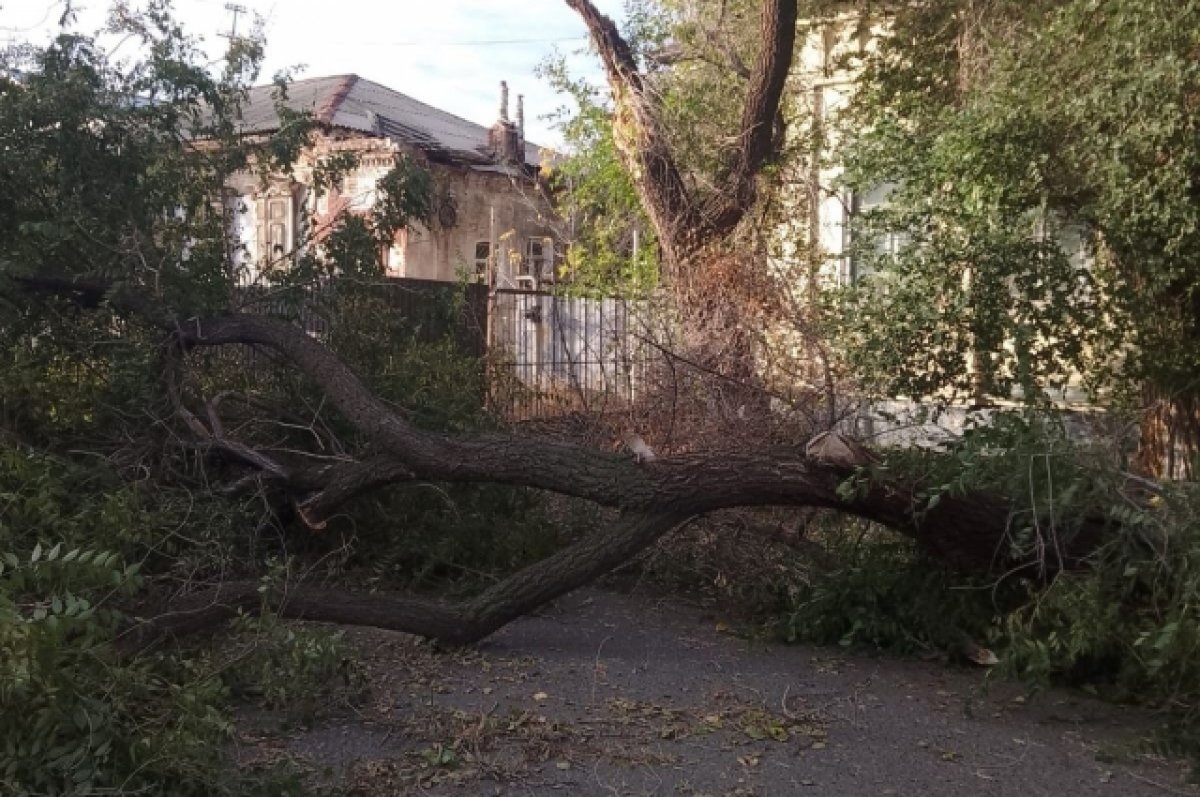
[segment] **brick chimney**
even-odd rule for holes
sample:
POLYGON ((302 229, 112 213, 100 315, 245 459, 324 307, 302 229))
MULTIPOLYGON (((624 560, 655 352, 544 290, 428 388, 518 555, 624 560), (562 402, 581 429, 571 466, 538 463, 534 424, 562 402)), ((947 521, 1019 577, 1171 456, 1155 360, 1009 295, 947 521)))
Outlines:
POLYGON ((517 141, 517 148, 519 156, 524 156, 526 144, 525 129, 524 96, 520 93, 517 98, 516 113, 517 141))
MULTIPOLYGON (((506 81, 500 81, 501 95, 499 118, 489 131, 488 145, 494 159, 502 163, 523 163, 523 155, 521 141, 521 134, 519 128, 510 121, 508 111, 508 87, 506 81)), ((523 99, 518 99, 518 115, 523 118, 523 99)))

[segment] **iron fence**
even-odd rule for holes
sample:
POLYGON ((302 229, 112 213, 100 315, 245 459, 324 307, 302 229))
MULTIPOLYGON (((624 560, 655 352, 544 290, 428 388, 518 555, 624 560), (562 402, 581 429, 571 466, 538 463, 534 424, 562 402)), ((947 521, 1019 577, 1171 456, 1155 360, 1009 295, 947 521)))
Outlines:
POLYGON ((411 340, 422 343, 436 343, 451 337, 466 356, 483 357, 487 354, 487 286, 405 278, 388 278, 376 281, 350 283, 333 281, 317 286, 289 289, 266 286, 244 286, 235 289, 234 304, 240 312, 251 312, 285 318, 319 339, 327 339, 337 318, 350 319, 382 306, 396 315, 393 320, 401 322, 405 335, 411 340))
MULTIPOLYGON (((340 319, 367 319, 381 310, 394 314, 387 326, 392 335, 399 327, 408 342, 437 343, 452 337, 462 354, 487 361, 489 410, 514 421, 578 410, 601 411, 626 406, 636 400, 644 386, 654 352, 649 342, 649 306, 646 302, 608 297, 582 297, 537 290, 499 289, 489 294, 487 286, 405 278, 390 278, 366 283, 332 283, 298 290, 255 285, 235 288, 234 305, 238 310, 286 318, 317 338, 328 340, 340 319)), ((239 354, 257 366, 270 367, 263 353, 246 350, 239 354)))
POLYGON ((653 352, 649 344, 649 303, 617 298, 562 295, 543 291, 503 289, 495 291, 491 304, 489 349, 492 367, 491 393, 494 410, 512 419, 523 419, 573 410, 601 411, 627 405, 636 400, 644 386, 653 352))

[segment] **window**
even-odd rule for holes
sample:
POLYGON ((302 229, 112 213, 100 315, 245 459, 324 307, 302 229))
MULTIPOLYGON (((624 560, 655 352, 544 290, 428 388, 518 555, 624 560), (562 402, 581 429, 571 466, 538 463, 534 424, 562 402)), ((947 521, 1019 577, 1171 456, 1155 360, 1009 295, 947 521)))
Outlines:
POLYGON ((529 276, 540 279, 552 276, 550 258, 553 247, 552 239, 541 237, 531 237, 527 240, 525 253, 519 265, 519 276, 529 276))
POLYGON ((256 235, 258 260, 262 267, 268 270, 283 267, 287 257, 291 255, 295 244, 294 233, 294 199, 288 187, 272 187, 265 195, 260 195, 257 201, 256 224, 256 235))
POLYGON ((390 245, 383 246, 381 250, 381 259, 385 274, 389 277, 402 277, 406 275, 406 262, 408 239, 407 229, 398 231, 390 245))
POLYGON ((239 283, 251 283, 257 278, 259 257, 259 243, 257 237, 257 204, 251 195, 232 194, 227 200, 226 208, 229 225, 230 253, 230 264, 239 283))
POLYGON ((489 241, 480 241, 475 243, 474 254, 474 261, 476 280, 483 282, 487 282, 489 278, 489 266, 491 251, 491 246, 489 241))
POLYGON ((895 257, 905 246, 907 239, 906 234, 893 230, 887 220, 879 218, 879 213, 888 206, 891 193, 897 186, 893 183, 883 183, 863 193, 854 195, 851 200, 851 215, 853 219, 853 232, 867 237, 853 246, 851 255, 847 262, 848 269, 847 280, 851 285, 870 270, 870 262, 885 257, 895 257))
POLYGON ((268 234, 268 257, 271 262, 277 261, 291 251, 292 247, 291 224, 291 197, 269 198, 267 202, 268 234))
POLYGON ((363 212, 372 210, 376 205, 378 198, 377 178, 373 169, 345 176, 342 182, 340 194, 346 199, 348 209, 355 212, 363 212))

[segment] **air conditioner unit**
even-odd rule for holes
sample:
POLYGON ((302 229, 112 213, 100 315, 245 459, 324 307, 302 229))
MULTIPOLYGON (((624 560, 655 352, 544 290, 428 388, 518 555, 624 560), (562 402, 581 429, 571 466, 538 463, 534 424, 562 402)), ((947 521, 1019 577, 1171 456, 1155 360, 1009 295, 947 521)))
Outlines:
POLYGON ((535 277, 528 275, 515 276, 515 283, 520 289, 536 290, 537 285, 535 277))

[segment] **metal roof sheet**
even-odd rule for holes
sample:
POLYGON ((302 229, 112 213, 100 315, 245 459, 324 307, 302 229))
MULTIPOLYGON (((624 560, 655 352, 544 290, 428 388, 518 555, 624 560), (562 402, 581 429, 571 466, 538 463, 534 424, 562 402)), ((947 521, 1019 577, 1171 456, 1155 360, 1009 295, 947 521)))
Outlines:
MULTIPOLYGON (((385 86, 352 74, 305 79, 288 84, 285 106, 294 110, 312 112, 319 121, 332 126, 386 137, 415 146, 430 154, 480 164, 493 163, 488 148, 488 128, 434 107, 385 86)), ((277 87, 270 85, 252 88, 243 106, 240 130, 250 133, 278 130, 280 123, 273 97, 277 87)), ((536 166, 541 163, 542 147, 526 141, 525 158, 527 165, 536 166)))

